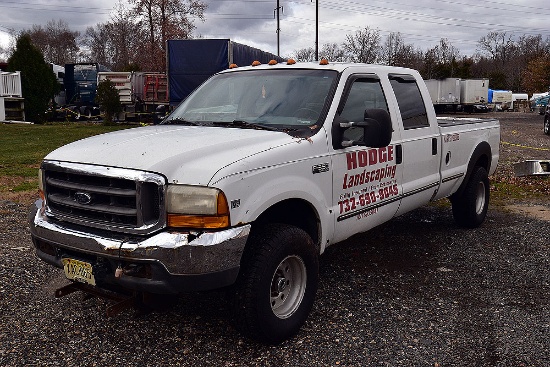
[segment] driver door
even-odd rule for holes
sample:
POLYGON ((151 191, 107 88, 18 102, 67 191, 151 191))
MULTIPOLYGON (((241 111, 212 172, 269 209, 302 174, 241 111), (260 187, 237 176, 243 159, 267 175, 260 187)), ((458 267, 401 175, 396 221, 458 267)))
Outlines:
MULTIPOLYGON (((398 137, 398 128, 393 126, 392 143, 388 146, 380 148, 372 148, 365 146, 355 146, 337 149, 333 147, 333 206, 335 222, 335 243, 343 240, 356 233, 363 232, 392 218, 399 208, 401 187, 401 167, 398 163, 398 153, 396 147, 393 143, 398 137)), ((382 84, 378 76, 369 74, 351 76, 348 80, 341 103, 336 113, 343 119, 354 122, 363 121, 366 109, 377 108, 389 111, 382 84)), ((344 140, 363 141, 363 129, 358 127, 350 127, 343 132, 344 140)))

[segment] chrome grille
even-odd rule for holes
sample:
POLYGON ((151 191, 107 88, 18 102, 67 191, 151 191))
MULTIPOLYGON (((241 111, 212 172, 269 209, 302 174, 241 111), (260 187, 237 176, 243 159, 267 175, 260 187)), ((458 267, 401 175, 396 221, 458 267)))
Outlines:
POLYGON ((165 226, 164 203, 164 193, 165 181, 162 176, 146 172, 117 168, 58 162, 46 161, 42 164, 43 174, 43 181, 47 207, 49 215, 59 219, 81 225, 134 234, 145 234, 165 226))

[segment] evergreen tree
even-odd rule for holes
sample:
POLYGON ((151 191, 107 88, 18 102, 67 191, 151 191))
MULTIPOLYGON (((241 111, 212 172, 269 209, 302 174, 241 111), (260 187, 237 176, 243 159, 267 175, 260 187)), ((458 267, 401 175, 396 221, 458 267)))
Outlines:
POLYGON ((8 61, 8 71, 21 71, 22 94, 25 99, 25 112, 26 120, 37 123, 43 123, 45 120, 45 113, 48 107, 50 101, 58 91, 59 87, 54 73, 49 65, 45 63, 43 55, 39 49, 33 45, 29 34, 23 34, 18 38, 15 49, 8 61))
POLYGON ((109 125, 113 123, 113 119, 118 113, 122 112, 122 105, 121 105, 119 93, 114 84, 111 80, 107 79, 102 81, 98 84, 96 98, 96 102, 99 106, 104 115, 104 124, 109 125))

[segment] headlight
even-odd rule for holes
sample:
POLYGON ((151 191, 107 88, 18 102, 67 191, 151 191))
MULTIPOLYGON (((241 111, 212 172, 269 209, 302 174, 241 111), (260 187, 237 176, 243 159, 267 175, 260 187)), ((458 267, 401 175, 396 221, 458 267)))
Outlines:
POLYGON ((169 185, 167 189, 167 218, 169 227, 200 228, 208 228, 212 229, 225 228, 230 225, 229 214, 229 209, 226 197, 222 191, 214 188, 198 186, 174 185, 169 185))

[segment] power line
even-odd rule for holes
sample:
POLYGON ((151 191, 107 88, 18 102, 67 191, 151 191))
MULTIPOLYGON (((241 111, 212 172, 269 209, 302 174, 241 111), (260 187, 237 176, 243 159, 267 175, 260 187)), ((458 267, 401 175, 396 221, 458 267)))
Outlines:
MULTIPOLYGON (((109 12, 113 9, 94 7, 75 6, 67 5, 60 5, 40 3, 27 2, 15 1, 3 1, 0 3, 0 7, 17 8, 29 9, 30 8, 18 6, 7 6, 3 4, 25 5, 34 6, 30 9, 61 11, 66 11, 67 9, 82 10, 83 13, 96 14, 96 12, 92 12, 89 10, 94 10, 105 11, 109 12), (53 9, 45 9, 42 7, 48 7, 53 9)), ((99 14, 103 14, 103 12, 99 12, 99 14)))

